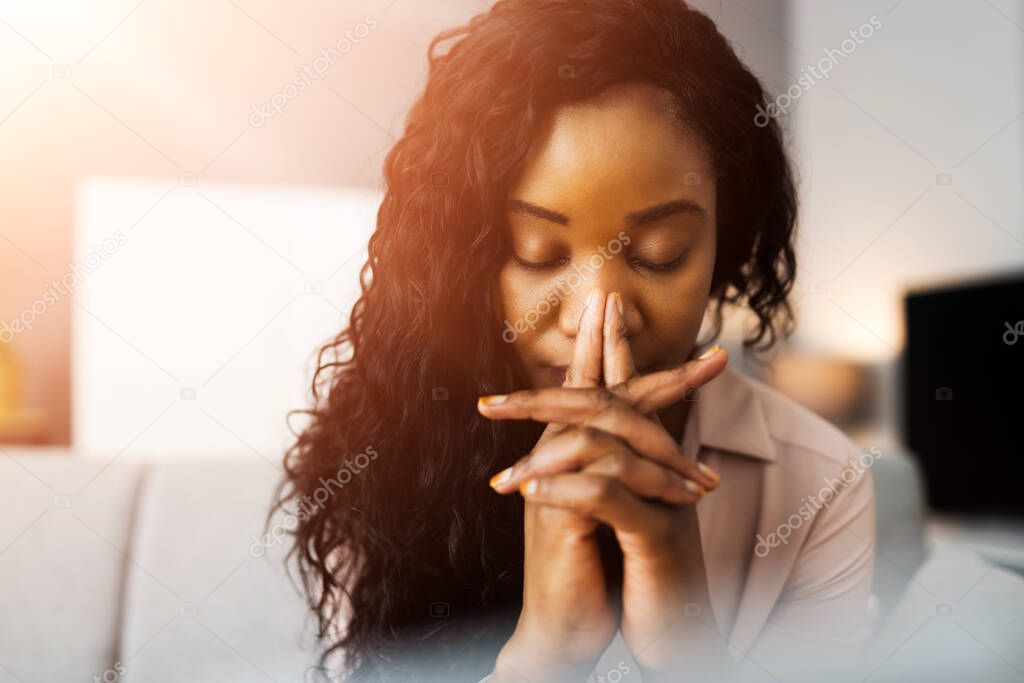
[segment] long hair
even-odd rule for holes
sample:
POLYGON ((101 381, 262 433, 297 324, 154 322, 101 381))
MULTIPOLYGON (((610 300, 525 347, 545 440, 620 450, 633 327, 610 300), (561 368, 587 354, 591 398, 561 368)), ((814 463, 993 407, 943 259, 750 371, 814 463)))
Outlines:
POLYGON ((283 509, 314 498, 325 501, 295 527, 292 552, 325 644, 322 662, 343 654, 345 670, 358 679, 400 677, 406 655, 423 656, 448 680, 478 680, 512 630, 521 605, 523 566, 522 502, 517 496, 498 496, 487 487, 488 477, 530 450, 542 426, 485 420, 475 410, 478 395, 523 389, 527 380, 509 345, 502 342, 496 276, 510 253, 505 228, 505 203, 535 134, 558 105, 590 99, 616 83, 646 82, 668 90, 678 124, 696 132, 710 151, 718 187, 718 249, 711 290, 719 335, 723 303, 744 305, 755 313, 759 324, 743 345, 771 344, 793 326, 787 297, 794 278, 795 189, 777 121, 754 123, 769 96, 709 18, 678 0, 501 0, 466 25, 442 32, 429 44, 429 78, 384 166, 385 192, 360 278, 361 294, 344 329, 320 350, 306 425, 288 452, 276 507, 283 509), (369 450, 376 455, 353 468, 352 458, 369 450), (344 486, 326 486, 345 469, 344 486), (469 650, 481 655, 457 669, 469 650))

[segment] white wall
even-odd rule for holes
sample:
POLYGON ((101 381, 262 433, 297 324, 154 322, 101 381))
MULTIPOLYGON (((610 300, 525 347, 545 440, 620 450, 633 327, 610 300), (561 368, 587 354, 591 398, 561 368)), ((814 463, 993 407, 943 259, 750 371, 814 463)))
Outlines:
POLYGON ((818 81, 798 98, 784 124, 794 132, 796 157, 802 176, 801 265, 798 285, 800 328, 794 342, 804 347, 871 360, 893 359, 903 344, 900 302, 904 288, 1024 268, 1024 3, 1019 0, 966 1, 930 0, 835 2, 792 0, 789 56, 794 82, 802 67, 822 59, 826 47, 839 48, 848 34, 876 16, 882 27, 839 62, 828 79, 818 81), (951 184, 936 179, 947 173, 951 184))

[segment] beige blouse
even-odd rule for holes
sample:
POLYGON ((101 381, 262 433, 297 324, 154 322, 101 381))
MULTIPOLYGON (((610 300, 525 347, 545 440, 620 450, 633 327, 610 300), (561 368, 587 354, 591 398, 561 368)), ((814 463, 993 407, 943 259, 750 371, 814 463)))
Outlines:
MULTIPOLYGON (((741 680, 811 680, 822 671, 848 670, 856 660, 857 648, 865 642, 871 623, 869 607, 874 566, 875 506, 871 466, 883 454, 877 447, 861 450, 835 426, 760 381, 728 368, 698 391, 682 437, 683 452, 694 453, 722 476, 718 488, 696 504, 712 608, 721 639, 733 658, 741 680)), ((595 668, 590 680, 610 680, 609 675, 616 667, 623 676, 635 664, 618 636, 595 668)), ((679 681, 697 680, 681 671, 679 681)))
POLYGON ((874 573, 875 515, 871 464, 883 454, 876 448, 861 450, 835 426, 761 382, 728 368, 700 390, 695 410, 691 410, 683 440, 683 452, 693 453, 700 446, 699 458, 723 476, 717 491, 696 504, 713 606, 721 624, 729 624, 731 643, 743 650, 753 643, 768 625, 798 629, 812 625, 815 637, 845 640, 863 637, 861 617, 867 606, 874 573))

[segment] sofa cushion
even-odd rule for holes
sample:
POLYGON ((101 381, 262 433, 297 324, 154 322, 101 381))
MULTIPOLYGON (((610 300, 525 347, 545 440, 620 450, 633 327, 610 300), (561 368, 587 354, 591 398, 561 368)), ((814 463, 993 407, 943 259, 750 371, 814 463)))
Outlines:
POLYGON ((135 565, 129 569, 121 652, 129 675, 149 683, 180 681, 220 683, 269 679, 282 683, 301 681, 315 658, 309 612, 299 591, 288 577, 284 565, 285 543, 260 543, 279 470, 262 459, 199 460, 189 458, 153 464, 145 480, 134 537, 135 565))
POLYGON ((117 642, 123 598, 121 590, 124 574, 131 557, 130 530, 137 483, 144 467, 137 462, 112 458, 98 459, 67 456, 64 451, 11 449, 0 449, 0 496, 4 511, 0 518, 0 653, 0 683, 89 680, 115 670, 118 661, 117 642))

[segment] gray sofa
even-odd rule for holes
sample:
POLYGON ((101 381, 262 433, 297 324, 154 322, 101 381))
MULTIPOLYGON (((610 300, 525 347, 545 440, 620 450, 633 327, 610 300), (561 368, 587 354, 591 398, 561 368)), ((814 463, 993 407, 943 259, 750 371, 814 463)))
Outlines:
POLYGON ((252 547, 261 534, 278 471, 263 459, 196 460, 184 459, 164 463, 86 458, 57 453, 35 454, 7 449, 8 458, 0 454, 0 492, 5 508, 0 531, 0 683, 127 679, 131 681, 303 681, 305 669, 313 662, 311 631, 302 597, 284 572, 283 545, 252 547))
MULTIPOLYGON (((5 512, 0 523, 0 683, 81 680, 214 683, 267 680, 283 683, 306 680, 316 657, 311 621, 299 591, 284 569, 284 545, 260 537, 278 470, 263 459, 178 459, 172 461, 86 458, 61 451, 0 450, 0 494, 5 512)), ((878 501, 878 552, 875 591, 883 617, 901 609, 929 558, 924 542, 921 482, 912 460, 894 453, 872 466, 878 501)), ((906 619, 892 628, 896 640, 914 623, 906 619)))

